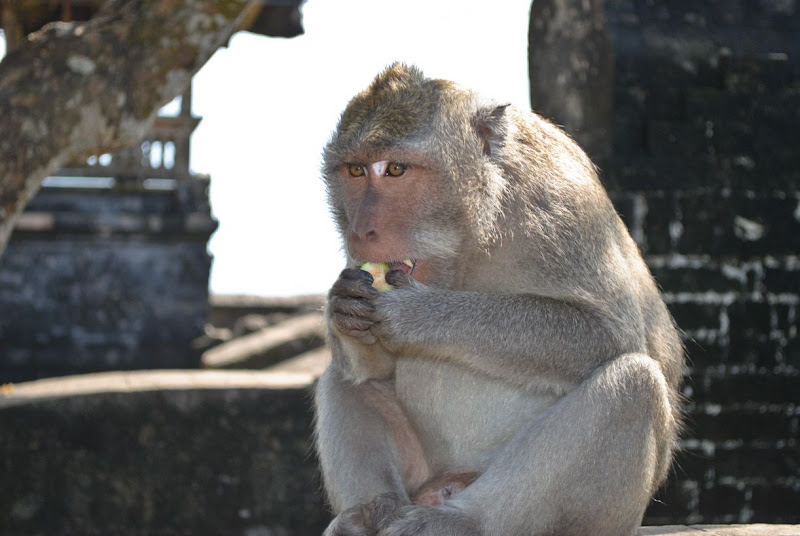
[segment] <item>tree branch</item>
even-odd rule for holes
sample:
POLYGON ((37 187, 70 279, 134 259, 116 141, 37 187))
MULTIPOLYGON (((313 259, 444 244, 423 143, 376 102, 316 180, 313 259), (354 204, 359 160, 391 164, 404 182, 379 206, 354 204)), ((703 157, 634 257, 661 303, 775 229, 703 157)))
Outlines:
POLYGON ((54 23, 31 35, 24 44, 10 52, 0 64, 0 164, 0 255, 6 246, 15 223, 26 204, 35 194, 48 174, 72 161, 85 159, 90 155, 117 151, 141 140, 151 126, 160 108, 187 88, 193 75, 219 47, 225 44, 255 3, 247 0, 110 0, 92 21, 76 24, 54 23))

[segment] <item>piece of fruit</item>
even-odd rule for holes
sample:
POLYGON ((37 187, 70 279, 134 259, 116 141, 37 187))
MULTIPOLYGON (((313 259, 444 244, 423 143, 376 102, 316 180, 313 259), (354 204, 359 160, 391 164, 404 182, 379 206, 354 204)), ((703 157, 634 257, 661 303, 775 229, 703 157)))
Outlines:
POLYGON ((385 281, 385 275, 391 270, 391 266, 387 263, 375 262, 366 262, 360 266, 360 269, 370 273, 373 278, 372 286, 380 292, 385 292, 393 289, 393 287, 385 281))

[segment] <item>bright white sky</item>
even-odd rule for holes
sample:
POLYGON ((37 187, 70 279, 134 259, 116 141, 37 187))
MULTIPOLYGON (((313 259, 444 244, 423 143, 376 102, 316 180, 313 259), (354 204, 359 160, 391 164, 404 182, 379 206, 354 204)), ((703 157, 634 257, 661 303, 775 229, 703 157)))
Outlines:
POLYGON ((427 75, 451 80, 522 107, 528 107, 527 32, 530 0, 497 0, 481 3, 467 3, 462 0, 309 0, 303 7, 305 35, 287 40, 240 33, 234 36, 228 48, 220 49, 195 77, 193 87, 193 113, 204 118, 192 138, 192 169, 211 175, 211 205, 220 226, 208 245, 214 258, 209 289, 214 293, 277 296, 326 292, 344 265, 340 244, 329 215, 319 171, 321 151, 348 100, 367 85, 378 72, 395 60, 418 65, 427 75))

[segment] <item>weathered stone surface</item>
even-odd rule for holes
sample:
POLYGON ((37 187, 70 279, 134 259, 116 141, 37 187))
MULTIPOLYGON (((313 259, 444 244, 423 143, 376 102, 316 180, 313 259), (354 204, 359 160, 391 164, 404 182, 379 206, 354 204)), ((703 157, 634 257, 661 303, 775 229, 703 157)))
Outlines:
POLYGON ((141 235, 118 234, 53 235, 45 232, 32 236, 14 235, 0 265, 0 383, 92 371, 157 368, 198 368, 200 356, 192 347, 192 340, 202 335, 206 317, 210 261, 205 244, 208 232, 193 240, 184 233, 184 241, 175 241, 169 233, 155 232, 141 235))
POLYGON ((287 319, 272 326, 267 326, 219 345, 202 353, 202 367, 221 369, 245 369, 263 368, 299 354, 307 350, 324 344, 324 324, 321 312, 313 312, 287 319))
POLYGON ((800 309, 800 179, 796 136, 791 133, 800 120, 800 3, 775 0, 752 2, 694 2, 606 0, 605 9, 614 57, 613 146, 610 156, 600 163, 602 178, 641 249, 685 338, 689 357, 686 373, 687 418, 683 444, 670 478, 646 513, 646 524, 685 523, 800 522, 800 444, 797 396, 800 381, 797 320, 800 309))
MULTIPOLYGON (((318 372, 302 373, 207 371, 172 371, 93 374, 3 386, 0 396, 0 427, 5 431, 0 438, 0 468, 3 478, 0 488, 0 535, 99 534, 172 535, 176 534, 319 535, 330 518, 322 498, 316 462, 311 449, 310 387, 318 372)), ((778 525, 706 526, 641 527, 638 535, 731 536, 800 536, 800 526, 778 525)))
POLYGON ((735 536, 800 536, 800 525, 779 525, 757 524, 749 524, 747 525, 703 525, 681 526, 644 527, 639 529, 638 536, 735 536))
POLYGON ((319 534, 330 518, 322 500, 316 464, 311 447, 310 376, 252 372, 172 371, 137 373, 109 373, 4 386, 0 401, 0 474, 0 535, 98 534, 298 534, 319 534))

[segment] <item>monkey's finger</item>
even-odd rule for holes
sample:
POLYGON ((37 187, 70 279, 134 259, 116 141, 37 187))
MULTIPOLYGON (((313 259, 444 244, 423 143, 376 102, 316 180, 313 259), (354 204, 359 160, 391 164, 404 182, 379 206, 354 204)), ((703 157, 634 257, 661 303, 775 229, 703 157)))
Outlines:
POLYGON ((363 280, 370 284, 373 282, 373 278, 372 274, 366 271, 359 268, 346 268, 340 273, 339 278, 341 280, 363 280))
POLYGON ((375 312, 375 307, 372 302, 364 299, 334 296, 330 300, 330 309, 335 315, 356 316, 366 318, 372 318, 375 312))
POLYGON ((377 297, 378 291, 371 286, 372 280, 371 276, 365 272, 366 278, 341 278, 336 281, 330 291, 330 296, 335 296, 371 299, 377 297))
POLYGON ((339 332, 343 335, 353 338, 364 344, 371 345, 378 341, 375 336, 369 330, 351 329, 341 329, 340 327, 339 332))
POLYGON ((401 270, 394 270, 387 273, 385 277, 387 283, 391 285, 396 288, 404 286, 411 284, 412 280, 411 276, 407 274, 401 270))
POLYGON ((355 316, 339 315, 334 316, 333 321, 337 328, 341 331, 355 330, 362 331, 369 330, 375 323, 371 320, 355 316))

